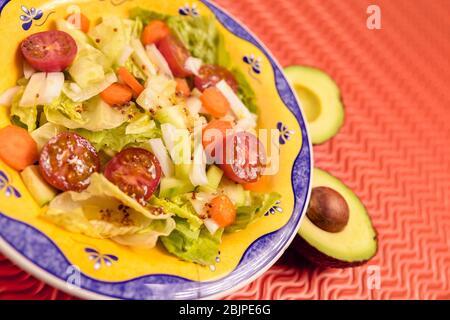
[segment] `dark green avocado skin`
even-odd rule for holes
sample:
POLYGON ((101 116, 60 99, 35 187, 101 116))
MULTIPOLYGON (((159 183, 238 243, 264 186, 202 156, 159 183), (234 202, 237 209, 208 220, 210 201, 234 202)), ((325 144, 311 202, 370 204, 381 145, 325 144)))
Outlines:
MULTIPOLYGON (((353 262, 339 260, 329 256, 321 252, 311 245, 298 235, 294 239, 293 246, 297 253, 304 257, 315 265, 326 268, 348 268, 360 266, 364 264, 371 259, 359 261, 351 261, 353 262)), ((376 255, 376 251, 374 255, 376 255)), ((377 249, 378 252, 378 246, 377 249)))

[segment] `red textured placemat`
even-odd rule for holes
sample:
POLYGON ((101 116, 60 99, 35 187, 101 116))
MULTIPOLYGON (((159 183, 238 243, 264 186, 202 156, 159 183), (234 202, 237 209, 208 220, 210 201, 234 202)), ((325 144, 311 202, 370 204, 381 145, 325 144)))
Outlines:
MULTIPOLYGON (((283 65, 300 64, 315 66, 327 71, 339 83, 346 108, 346 124, 338 135, 329 142, 314 148, 316 166, 326 169, 347 183, 361 198, 367 207, 379 232, 380 247, 377 255, 368 265, 353 269, 341 270, 315 268, 289 250, 278 263, 256 281, 228 298, 233 299, 380 299, 450 299, 450 29, 450 1, 446 0, 295 0, 221 0, 217 2, 242 21, 259 36, 283 65), (374 3, 382 9, 382 30, 370 30, 366 28, 367 6, 374 3), (371 289, 367 282, 380 271, 380 286, 371 289)), ((0 256, 0 299, 17 298, 62 299, 71 297, 43 284, 19 269, 6 259, 0 256)))

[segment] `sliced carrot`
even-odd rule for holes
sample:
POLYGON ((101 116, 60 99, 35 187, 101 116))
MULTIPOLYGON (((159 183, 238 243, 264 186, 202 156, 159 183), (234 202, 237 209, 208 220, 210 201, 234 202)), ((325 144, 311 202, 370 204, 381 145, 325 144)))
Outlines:
POLYGON ((141 39, 144 45, 152 44, 157 42, 165 37, 170 34, 170 30, 168 26, 162 21, 159 20, 155 20, 151 22, 144 28, 141 39))
POLYGON ((144 86, 124 67, 120 67, 118 70, 119 77, 121 78, 123 82, 131 88, 135 96, 139 96, 142 92, 144 90, 144 86))
POLYGON ((0 159, 9 166, 19 171, 24 169, 38 160, 38 151, 36 143, 31 136, 28 131, 20 127, 9 125, 0 130, 0 159))
POLYGON ((226 135, 228 130, 232 129, 232 125, 229 121, 219 120, 214 119, 205 126, 202 131, 202 143, 205 150, 210 144, 214 142, 218 142, 223 139, 226 135))
POLYGON ((70 23, 74 25, 75 25, 76 28, 84 32, 84 33, 88 33, 90 25, 90 21, 84 14, 80 13, 73 13, 66 17, 66 20, 70 23))
POLYGON ((127 86, 123 84, 118 83, 114 83, 100 93, 102 99, 111 106, 121 106, 127 103, 132 99, 133 95, 133 91, 127 86))
POLYGON ((211 87, 204 90, 202 95, 200 97, 203 106, 206 110, 209 113, 213 116, 218 118, 226 115, 230 109, 230 106, 228 101, 222 93, 215 87, 211 87))
POLYGON ((234 205, 229 198, 225 195, 220 195, 210 200, 208 212, 210 217, 221 227, 225 227, 231 225, 235 221, 236 217, 236 209, 234 205))
POLYGON ((176 89, 176 93, 181 96, 186 97, 190 96, 191 91, 187 82, 186 79, 180 78, 175 78, 176 84, 177 82, 176 89))
POLYGON ((269 190, 272 178, 272 176, 267 175, 263 175, 256 181, 251 183, 247 183, 243 185, 244 189, 257 192, 266 192, 269 190))

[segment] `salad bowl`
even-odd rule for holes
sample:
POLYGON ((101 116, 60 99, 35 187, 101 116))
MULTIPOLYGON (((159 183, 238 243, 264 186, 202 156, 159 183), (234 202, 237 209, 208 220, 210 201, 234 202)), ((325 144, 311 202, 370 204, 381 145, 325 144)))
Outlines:
MULTIPOLYGON (((262 43, 238 21, 220 7, 208 1, 197 1, 101 0, 90 1, 42 0, 26 0, 16 1, 0 0, 0 31, 4 36, 0 60, 2 64, 2 77, 0 81, 0 93, 12 87, 22 75, 21 57, 18 49, 22 40, 33 33, 53 29, 55 20, 79 10, 93 22, 107 15, 126 17, 132 8, 139 7, 170 15, 199 16, 215 17, 215 23, 224 40, 225 46, 235 67, 243 73, 255 93, 258 107, 258 128, 277 130, 277 144, 279 148, 279 170, 262 188, 266 192, 275 191, 283 196, 265 214, 242 231, 223 235, 219 253, 213 264, 204 265, 183 261, 170 254, 160 245, 150 249, 127 247, 106 239, 96 239, 77 233, 72 233, 41 218, 42 209, 36 202, 24 184, 19 173, 0 160, 0 250, 15 263, 38 278, 62 290, 82 298, 153 299, 197 299, 220 298, 242 287, 255 279, 277 261, 295 236, 308 203, 311 188, 312 150, 303 114, 294 92, 288 83, 279 64, 262 43)), ((0 105, 0 128, 10 124, 9 108, 0 105)))

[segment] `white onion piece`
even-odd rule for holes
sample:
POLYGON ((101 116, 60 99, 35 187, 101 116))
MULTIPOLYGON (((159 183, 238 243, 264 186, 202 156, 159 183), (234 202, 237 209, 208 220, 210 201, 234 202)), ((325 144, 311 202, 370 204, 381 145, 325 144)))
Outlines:
POLYGON ((161 124, 161 129, 162 135, 164 142, 165 145, 169 151, 173 150, 176 144, 176 140, 177 136, 176 127, 171 124, 167 123, 163 123, 165 124, 161 124))
POLYGON ((134 51, 135 50, 131 47, 127 45, 128 46, 125 46, 120 56, 117 61, 117 62, 119 66, 124 66, 134 51))
POLYGON ((159 137, 155 139, 150 139, 148 143, 149 143, 151 150, 158 160, 161 166, 161 169, 165 177, 170 177, 174 175, 174 165, 169 155, 167 150, 162 141, 159 137))
POLYGON ((38 104, 49 104, 53 102, 53 100, 59 97, 61 93, 62 89, 64 85, 64 74, 61 72, 52 72, 47 74, 45 85, 45 90, 38 100, 38 104))
POLYGON ((190 180, 193 186, 200 186, 208 184, 208 179, 206 173, 206 156, 201 142, 196 144, 194 148, 193 161, 191 171, 189 175, 190 180))
POLYGON ((24 60, 23 65, 23 71, 25 79, 30 79, 30 78, 36 71, 29 63, 24 60))
POLYGON ((238 120, 235 127, 237 129, 239 129, 243 131, 247 131, 253 129, 255 129, 256 125, 256 123, 254 119, 250 118, 244 118, 239 120, 238 120))
POLYGON ((147 76, 153 75, 157 75, 157 71, 154 65, 150 60, 148 56, 144 47, 139 39, 132 39, 131 42, 131 46, 133 49, 132 57, 136 60, 135 61, 147 76))
POLYGON ((223 94, 228 101, 233 112, 238 119, 249 118, 253 118, 253 117, 251 113, 235 93, 231 87, 229 86, 225 80, 222 80, 216 84, 216 88, 223 94))
POLYGON ((208 218, 203 221, 205 226, 212 235, 216 234, 215 233, 220 227, 213 219, 209 218, 208 218))
POLYGON ((154 44, 150 44, 145 47, 147 54, 149 58, 152 62, 154 64, 159 68, 160 72, 164 74, 170 78, 171 79, 175 78, 174 77, 168 64, 165 58, 164 57, 154 44))
POLYGON ((25 107, 31 107, 37 105, 43 92, 45 92, 46 73, 40 72, 38 73, 34 73, 31 77, 25 89, 21 99, 18 106, 25 107))
POLYGON ((189 200, 191 203, 194 209, 197 213, 200 216, 204 214, 206 209, 206 204, 210 202, 215 196, 215 194, 213 194, 202 192, 197 192, 199 193, 195 193, 195 198, 191 195, 189 195, 189 200))
POLYGON ((200 99, 194 96, 190 96, 186 101, 186 106, 189 111, 190 114, 194 116, 198 114, 202 109, 202 104, 200 99))
POLYGON ((199 75, 199 71, 202 65, 203 65, 203 61, 200 59, 193 57, 188 57, 185 62, 184 68, 187 70, 191 71, 194 75, 198 76, 199 75))
POLYGON ((6 90, 0 97, 0 105, 9 107, 9 105, 10 107, 15 96, 20 89, 20 87, 19 86, 15 86, 6 90))

